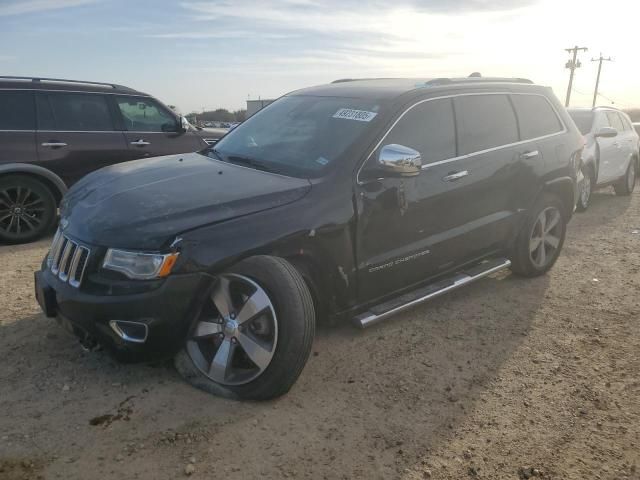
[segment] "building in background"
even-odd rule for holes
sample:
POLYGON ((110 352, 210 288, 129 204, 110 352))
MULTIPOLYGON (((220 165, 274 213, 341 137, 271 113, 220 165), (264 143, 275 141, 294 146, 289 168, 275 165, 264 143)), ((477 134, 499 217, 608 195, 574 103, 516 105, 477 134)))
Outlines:
POLYGON ((250 117, 274 101, 274 99, 259 99, 257 100, 247 100, 246 117, 248 118, 250 117))

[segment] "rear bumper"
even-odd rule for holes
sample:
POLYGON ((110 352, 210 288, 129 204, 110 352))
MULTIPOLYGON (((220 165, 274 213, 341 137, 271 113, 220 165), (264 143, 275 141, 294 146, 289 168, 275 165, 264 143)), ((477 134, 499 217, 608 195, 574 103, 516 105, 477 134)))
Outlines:
POLYGON ((178 275, 169 278, 158 288, 152 291, 138 294, 114 296, 91 295, 60 281, 45 269, 35 273, 36 292, 45 314, 56 319, 82 339, 92 338, 120 358, 129 361, 148 360, 172 356, 181 347, 192 319, 196 314, 200 301, 208 283, 206 275, 200 274, 178 275), (110 324, 113 320, 145 325, 146 335, 133 341, 122 338, 110 324), (48 298, 47 308, 41 298, 48 298))

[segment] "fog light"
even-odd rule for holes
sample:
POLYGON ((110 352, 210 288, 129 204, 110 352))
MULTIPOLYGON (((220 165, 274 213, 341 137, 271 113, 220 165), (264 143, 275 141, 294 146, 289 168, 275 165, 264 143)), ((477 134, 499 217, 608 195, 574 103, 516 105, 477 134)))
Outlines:
POLYGON ((147 324, 139 322, 116 320, 110 320, 109 324, 113 331, 121 338, 126 341, 136 343, 143 343, 146 341, 148 334, 148 328, 147 324))

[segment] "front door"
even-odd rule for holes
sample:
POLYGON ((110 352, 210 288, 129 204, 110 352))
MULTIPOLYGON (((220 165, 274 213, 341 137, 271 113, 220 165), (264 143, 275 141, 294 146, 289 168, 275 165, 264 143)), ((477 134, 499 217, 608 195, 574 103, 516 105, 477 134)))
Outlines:
POLYGON ((191 131, 183 132, 176 116, 166 109, 152 98, 136 96, 116 96, 117 109, 121 115, 126 139, 129 149, 129 158, 133 159, 197 151, 202 148, 203 144, 195 133, 191 131))
POLYGON ((480 95, 455 98, 456 123, 454 119, 454 98, 428 100, 416 105, 403 115, 363 167, 358 186, 358 232, 357 251, 359 274, 359 296, 361 302, 367 302, 451 270, 460 265, 499 248, 510 231, 511 212, 505 210, 502 199, 515 172, 519 159, 514 149, 501 147, 519 141, 514 112, 507 96, 480 95), (381 147, 390 144, 400 144, 417 150, 422 154, 423 168, 419 176, 406 178, 378 177, 366 173, 373 170, 381 147))
POLYGON ((112 112, 109 108, 106 95, 90 93, 37 92, 36 99, 38 123, 37 140, 38 157, 41 165, 57 174, 70 186, 83 176, 102 167, 127 160, 128 150, 123 134, 115 129, 112 112))

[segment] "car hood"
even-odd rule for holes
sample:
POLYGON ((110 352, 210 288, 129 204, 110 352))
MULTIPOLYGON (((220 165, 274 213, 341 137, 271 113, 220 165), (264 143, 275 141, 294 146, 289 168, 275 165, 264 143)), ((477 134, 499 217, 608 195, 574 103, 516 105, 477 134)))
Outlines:
POLYGON ((133 161, 110 166, 92 173, 74 185, 65 196, 61 205, 61 226, 68 235, 94 245, 145 250, 155 250, 165 246, 179 233, 202 226, 270 209, 293 202, 303 197, 312 187, 308 180, 273 174, 227 163, 196 153, 190 153, 133 161))

